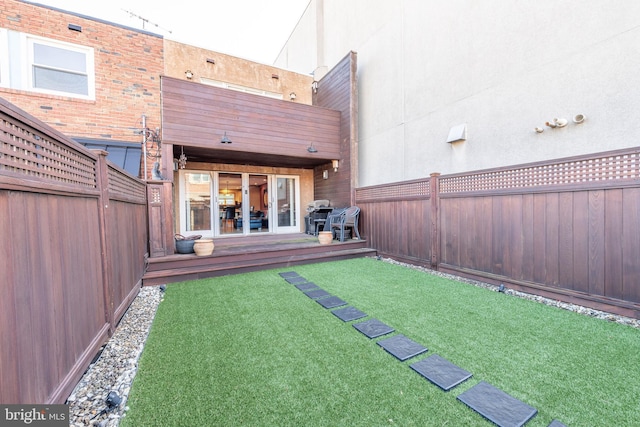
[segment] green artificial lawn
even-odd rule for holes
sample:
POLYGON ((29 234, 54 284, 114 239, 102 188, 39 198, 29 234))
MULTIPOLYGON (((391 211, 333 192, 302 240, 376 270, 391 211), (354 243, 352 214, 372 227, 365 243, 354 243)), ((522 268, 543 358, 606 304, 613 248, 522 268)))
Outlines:
POLYGON ((493 424, 456 399, 457 395, 483 380, 539 410, 527 426, 546 426, 555 418, 569 426, 640 426, 640 330, 589 317, 369 258, 308 265, 168 285, 147 340, 128 402, 130 409, 120 425, 125 427, 162 426, 489 426, 493 424), (370 340, 351 325, 375 317, 430 351, 401 363, 375 343, 392 335, 370 340), (294 271, 367 314, 369 318, 343 322, 278 275, 281 271, 294 271), (409 368, 410 364, 425 358, 435 353, 472 373, 473 377, 446 393, 409 368))

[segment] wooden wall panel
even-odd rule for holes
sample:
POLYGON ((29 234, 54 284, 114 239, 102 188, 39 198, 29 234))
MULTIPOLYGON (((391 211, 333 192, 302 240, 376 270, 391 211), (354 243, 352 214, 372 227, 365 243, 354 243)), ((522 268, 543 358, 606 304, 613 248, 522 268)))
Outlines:
POLYGON ((339 152, 336 158, 340 163, 338 171, 334 172, 329 162, 314 168, 315 199, 329 199, 332 206, 345 207, 354 204, 353 191, 357 184, 357 161, 358 157, 357 146, 357 82, 356 78, 357 64, 357 54, 351 52, 325 76, 319 81, 317 93, 313 95, 313 104, 322 107, 340 112, 339 152), (329 170, 329 179, 323 180, 322 175, 324 170, 329 170))
POLYGON ((574 289, 573 266, 573 258, 574 254, 573 245, 573 237, 574 232, 573 221, 573 193, 569 192, 564 192, 559 194, 558 203, 559 216, 558 229, 558 280, 560 284, 568 289, 574 289))
POLYGON ((604 248, 604 294, 612 298, 623 299, 623 270, 622 265, 623 261, 622 242, 622 237, 624 232, 623 225, 623 214, 622 205, 623 189, 612 189, 605 192, 605 225, 604 248))
POLYGON ((545 218, 545 270, 544 283, 550 286, 558 286, 559 266, 558 260, 559 256, 559 205, 557 193, 547 193, 545 196, 546 201, 545 218))
POLYGON ((300 157, 302 159, 332 159, 340 155, 339 145, 340 139, 340 112, 326 108, 269 98, 163 76, 162 81, 163 107, 163 140, 173 145, 189 147, 198 147, 222 152, 288 156, 300 157), (226 131, 233 144, 221 144, 220 140, 226 131), (307 148, 312 141, 318 152, 314 154, 308 153, 307 148))
POLYGON ((534 265, 534 255, 535 251, 533 243, 535 239, 534 224, 534 194, 523 194, 522 207, 523 211, 522 218, 522 237, 523 241, 522 260, 522 267, 521 274, 516 279, 521 280, 532 277, 535 268, 534 265))
POLYGON ((605 218, 604 191, 601 190, 589 191, 589 227, 588 231, 589 239, 589 294, 604 295, 604 282, 605 278, 604 273, 605 268, 604 247, 605 242, 604 238, 605 234, 605 218))
POLYGON ((572 215, 573 221, 573 233, 572 237, 573 247, 573 285, 569 288, 584 293, 589 293, 589 203, 588 192, 583 191, 573 193, 574 202, 572 215))
POLYGON ((623 216, 622 224, 623 228, 622 237, 623 292, 622 300, 640 303, 640 268, 638 268, 640 257, 640 215, 640 188, 626 188, 623 193, 623 202, 622 206, 623 216))

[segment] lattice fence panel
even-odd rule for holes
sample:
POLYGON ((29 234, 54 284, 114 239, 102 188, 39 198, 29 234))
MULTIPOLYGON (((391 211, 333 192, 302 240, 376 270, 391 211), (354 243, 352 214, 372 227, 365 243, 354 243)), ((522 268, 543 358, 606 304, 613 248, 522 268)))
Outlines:
POLYGON ((519 168, 495 170, 473 174, 441 177, 440 182, 440 193, 454 193, 539 187, 619 180, 635 180, 640 179, 640 152, 627 152, 591 158, 578 159, 553 163, 532 165, 519 168))
POLYGON ((356 190, 356 201, 359 202, 381 200, 399 200, 413 198, 428 198, 430 195, 430 182, 427 178, 426 180, 414 181, 399 183, 395 183, 378 186, 360 188, 356 190))
POLYGON ((93 189, 97 187, 96 176, 96 160, 77 151, 62 142, 49 138, 42 134, 38 133, 7 115, 0 113, 0 171, 29 177, 43 179, 47 181, 93 189))
POLYGON ((146 201, 146 184, 119 171, 110 167, 108 169, 108 189, 111 197, 118 196, 122 196, 126 198, 142 201, 146 201))

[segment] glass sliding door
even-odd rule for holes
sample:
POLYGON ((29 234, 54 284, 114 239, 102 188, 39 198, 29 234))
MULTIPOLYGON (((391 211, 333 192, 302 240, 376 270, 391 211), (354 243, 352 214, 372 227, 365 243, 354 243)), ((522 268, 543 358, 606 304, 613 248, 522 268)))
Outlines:
POLYGON ((181 170, 179 174, 179 233, 186 236, 199 235, 206 237, 241 235, 250 235, 266 233, 287 233, 300 231, 300 192, 299 177, 294 176, 242 173, 197 171, 181 170))
POLYGON ((242 220, 243 198, 243 174, 233 173, 223 173, 217 173, 217 187, 218 191, 217 204, 217 214, 216 218, 219 218, 219 235, 243 234, 242 220))
POLYGON ((274 176, 272 182, 273 194, 271 198, 271 202, 274 207, 272 214, 275 224, 274 230, 276 233, 289 232, 300 232, 299 197, 299 182, 298 177, 292 176, 274 176))
POLYGON ((270 231, 268 189, 268 175, 248 174, 248 194, 244 196, 248 197, 247 205, 249 205, 246 214, 243 209, 243 217, 249 217, 248 234, 266 233, 270 231))
POLYGON ((201 235, 213 235, 211 216, 211 174, 208 172, 195 172, 185 171, 181 176, 181 189, 182 199, 180 215, 181 219, 180 233, 187 236, 200 234, 201 235))

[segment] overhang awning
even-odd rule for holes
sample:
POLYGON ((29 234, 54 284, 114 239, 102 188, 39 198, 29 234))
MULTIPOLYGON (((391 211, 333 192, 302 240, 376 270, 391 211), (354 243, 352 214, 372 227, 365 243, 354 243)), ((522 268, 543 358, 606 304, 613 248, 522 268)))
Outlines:
POLYGON ((334 110, 259 96, 167 77, 162 78, 163 143, 174 145, 173 155, 176 159, 183 150, 189 161, 286 167, 311 167, 329 162, 333 159, 340 159, 340 127, 341 113, 334 110), (221 140, 225 132, 232 143, 224 145, 221 140), (316 152, 309 152, 311 146, 316 152))

